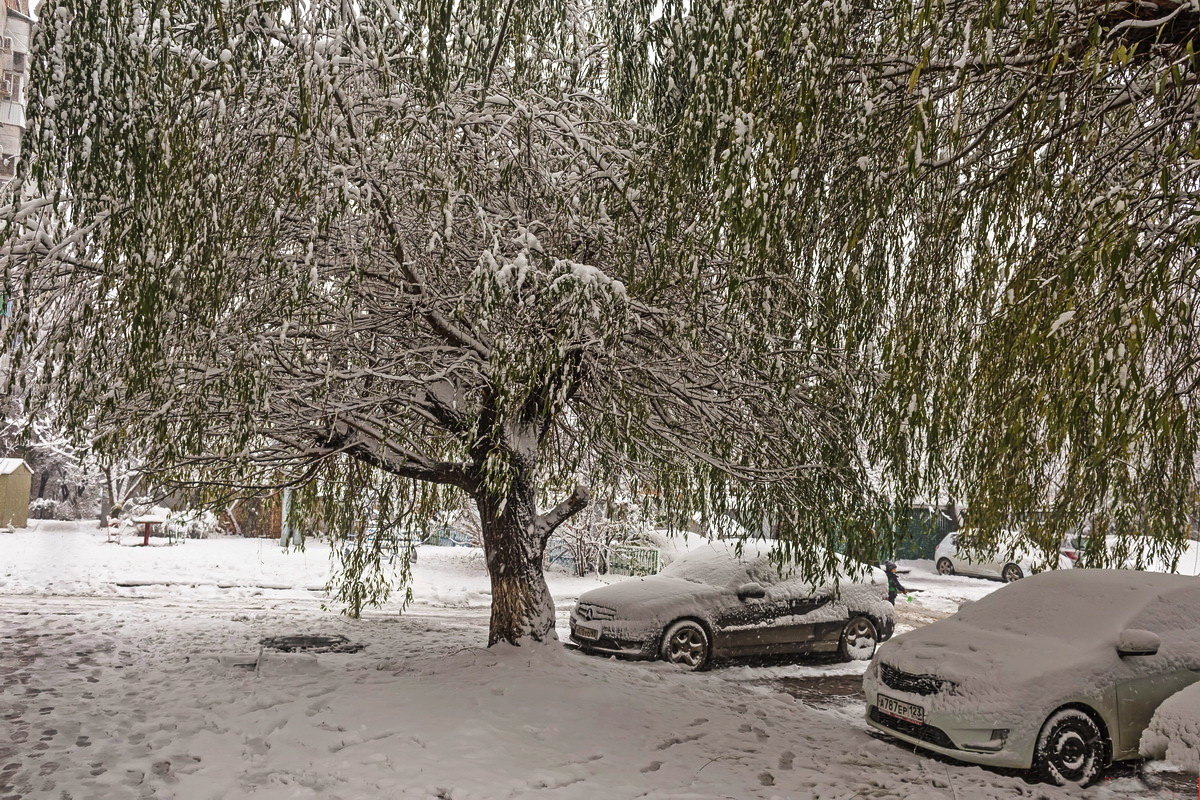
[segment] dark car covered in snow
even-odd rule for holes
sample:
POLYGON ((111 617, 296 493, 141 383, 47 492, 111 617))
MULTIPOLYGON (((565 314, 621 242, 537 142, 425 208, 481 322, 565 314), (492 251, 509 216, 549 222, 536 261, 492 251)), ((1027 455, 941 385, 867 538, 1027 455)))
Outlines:
POLYGON ((719 541, 705 544, 676 559, 659 574, 599 588, 582 595, 570 618, 571 642, 586 652, 642 659, 662 659, 689 669, 704 669, 716 659, 768 655, 836 653, 846 660, 871 659, 878 643, 889 638, 894 628, 893 608, 887 601, 887 583, 883 572, 834 556, 842 577, 834 580, 811 580, 784 565, 782 570, 766 544, 746 543, 741 552, 732 544, 719 541))

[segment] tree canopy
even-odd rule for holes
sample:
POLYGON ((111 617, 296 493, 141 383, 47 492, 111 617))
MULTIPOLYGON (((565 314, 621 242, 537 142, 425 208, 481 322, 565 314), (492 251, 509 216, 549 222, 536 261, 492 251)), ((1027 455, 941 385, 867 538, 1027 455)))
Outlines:
POLYGON ((773 523, 809 567, 823 543, 866 558, 878 552, 883 510, 918 493, 966 499, 974 525, 994 532, 1021 514, 1048 554, 1071 524, 1180 540, 1195 502, 1194 274, 1197 262, 1197 72, 1194 6, 1184 3, 796 3, 520 0, 221 1, 48 0, 36 35, 26 148, 7 236, 6 282, 19 286, 22 390, 55 400, 73 427, 99 427, 101 448, 142 442, 165 477, 215 487, 301 484, 333 524, 370 510, 419 515, 461 489, 479 504, 496 595, 492 640, 545 636, 548 597, 537 565, 547 534, 587 502, 587 485, 630 479, 669 517, 730 509, 773 523))
POLYGON ((1152 533, 1166 548, 1180 542, 1196 510, 1196 272, 1200 257, 1200 63, 1197 52, 1200 11, 1190 2, 901 2, 870 6, 847 3, 619 3, 612 7, 619 106, 675 134, 666 145, 674 155, 648 178, 668 197, 697 192, 712 202, 684 208, 680 225, 698 208, 742 265, 784 264, 809 291, 794 317, 823 337, 843 335, 846 347, 886 375, 863 431, 875 465, 891 465, 929 495, 968 501, 970 523, 993 531, 1023 521, 1050 553, 1064 532, 1079 524, 1113 533, 1152 533))

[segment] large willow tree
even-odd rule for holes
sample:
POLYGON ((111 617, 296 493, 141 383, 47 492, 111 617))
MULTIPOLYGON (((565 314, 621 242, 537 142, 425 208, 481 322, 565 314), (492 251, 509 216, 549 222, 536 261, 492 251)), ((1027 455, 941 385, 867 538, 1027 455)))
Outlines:
POLYGON ((810 562, 818 542, 870 553, 877 497, 947 494, 968 502, 979 528, 992 532, 1037 509, 1025 523, 1049 554, 1068 525, 1087 523, 1104 532, 1151 532, 1164 546, 1179 542, 1195 501, 1198 176, 1196 5, 1187 2, 755 2, 692 0, 388 0, 224 3, 195 0, 50 0, 40 10, 21 192, 42 197, 12 216, 9 280, 20 285, 19 358, 31 397, 51 398, 71 425, 100 429, 100 447, 149 447, 166 477, 211 486, 302 484, 316 500, 341 485, 345 502, 325 503, 327 519, 351 509, 420 514, 451 492, 467 492, 479 507, 494 591, 491 641, 547 637, 553 619, 539 558, 549 532, 588 501, 584 485, 633 479, 669 514, 730 509, 772 521, 810 562), (580 479, 564 500, 546 493, 580 479))
POLYGON ((1195 0, 1009 2, 1005 0, 774 3, 635 0, 611 5, 617 106, 674 135, 664 143, 670 167, 645 176, 654 195, 696 198, 693 205, 674 203, 668 226, 714 233, 743 270, 786 268, 808 289, 790 311, 817 340, 836 341, 887 375, 864 433, 873 460, 922 487, 924 495, 963 499, 986 544, 1000 528, 1023 524, 1050 555, 1063 534, 1077 526, 1116 534, 1152 533, 1153 551, 1169 552, 1185 537, 1195 510, 1200 373, 1196 306, 1200 261, 1200 14, 1195 0))
POLYGON ((867 518, 876 495, 859 442, 864 390, 874 373, 841 347, 778 312, 810 300, 786 259, 747 271, 698 217, 696 226, 680 228, 673 199, 639 189, 658 135, 614 111, 604 18, 595 8, 556 1, 434 3, 385 0, 227 3, 192 0, 51 0, 39 8, 22 192, 42 196, 14 216, 7 269, 24 311, 12 329, 22 389, 34 403, 53 401, 73 430, 90 431, 100 450, 145 452, 159 479, 220 490, 295 484, 334 533, 360 525, 363 513, 410 520, 463 492, 478 506, 493 594, 490 642, 552 637, 554 610, 541 569, 547 536, 588 502, 590 485, 634 482, 640 496, 670 517, 727 511, 796 528, 805 543, 839 541, 854 551, 871 545, 867 518))

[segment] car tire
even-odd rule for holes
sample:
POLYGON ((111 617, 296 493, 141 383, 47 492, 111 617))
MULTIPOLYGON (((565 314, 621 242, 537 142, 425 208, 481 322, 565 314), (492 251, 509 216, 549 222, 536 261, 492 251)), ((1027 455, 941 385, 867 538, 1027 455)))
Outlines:
POLYGON ((665 661, 693 671, 699 671, 707 668, 711 659, 711 639, 703 626, 694 620, 681 620, 671 625, 665 630, 660 649, 660 657, 665 661))
POLYGON ((868 618, 864 616, 856 616, 849 620, 843 630, 839 641, 838 654, 842 661, 871 660, 879 643, 879 633, 874 623, 868 618))
POLYGON ((939 574, 944 575, 955 575, 955 569, 953 563, 947 557, 942 557, 937 560, 936 567, 939 574))
POLYGON ((1058 786, 1088 786, 1099 776, 1106 764, 1108 752, 1108 744, 1100 728, 1090 715, 1077 708, 1066 708, 1053 713, 1043 726, 1038 738, 1034 755, 1034 768, 1038 778, 1058 786))
POLYGON ((1001 577, 1005 583, 1012 583, 1025 577, 1023 570, 1019 565, 1012 563, 1007 563, 1002 570, 1001 577))

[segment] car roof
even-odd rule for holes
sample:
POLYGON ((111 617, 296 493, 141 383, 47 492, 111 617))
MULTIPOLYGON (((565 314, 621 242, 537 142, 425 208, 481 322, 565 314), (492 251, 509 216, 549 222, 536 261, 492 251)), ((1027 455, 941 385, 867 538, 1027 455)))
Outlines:
POLYGON ((1195 577, 1130 570, 1114 570, 1077 568, 1044 572, 1010 584, 960 611, 958 616, 964 621, 977 626, 998 630, 1037 630, 1072 637, 1102 637, 1115 635, 1152 604, 1164 602, 1200 609, 1200 582, 1195 577))

